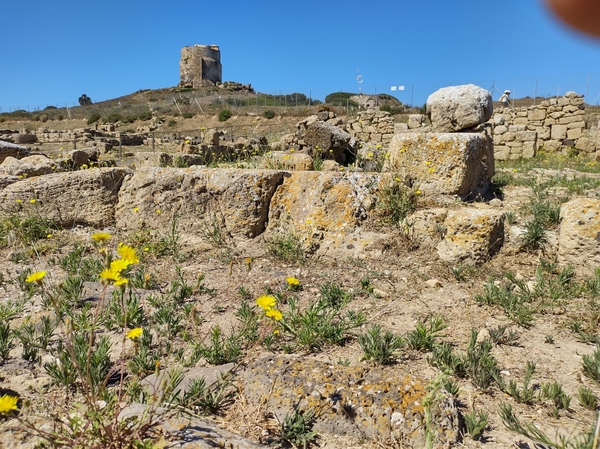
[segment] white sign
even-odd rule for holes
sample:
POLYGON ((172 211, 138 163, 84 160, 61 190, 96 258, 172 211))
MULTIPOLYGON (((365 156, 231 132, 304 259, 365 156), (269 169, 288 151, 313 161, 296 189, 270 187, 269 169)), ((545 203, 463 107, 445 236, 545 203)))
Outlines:
POLYGON ((405 86, 403 84, 402 86, 398 86, 398 90, 402 91, 405 90, 405 86))
POLYGON ((396 91, 397 87, 396 89, 396 86, 391 86, 391 91, 396 91))

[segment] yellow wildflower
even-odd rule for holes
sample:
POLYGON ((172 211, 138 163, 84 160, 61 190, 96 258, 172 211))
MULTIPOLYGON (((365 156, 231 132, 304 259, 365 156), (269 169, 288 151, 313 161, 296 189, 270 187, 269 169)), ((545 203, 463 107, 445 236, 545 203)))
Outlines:
POLYGON ((128 279, 123 277, 120 277, 119 275, 118 279, 115 280, 114 285, 115 286, 120 286, 125 285, 128 283, 128 279))
POLYGON ((276 305, 276 299, 274 296, 270 295, 263 295, 256 299, 256 304, 260 307, 266 310, 270 309, 276 305))
POLYGON ((132 263, 127 260, 123 259, 116 259, 112 261, 111 261, 109 269, 114 272, 119 274, 123 271, 132 263))
POLYGON ((127 332, 126 337, 127 338, 135 341, 136 340, 143 335, 143 329, 141 328, 134 328, 127 332))
POLYGON ((281 333, 280 332, 278 329, 274 329, 273 332, 274 335, 277 336, 281 333))
POLYGON ((36 203, 36 199, 30 199, 30 201, 28 201, 32 204, 36 203))
POLYGON ((35 282, 40 283, 47 273, 46 271, 39 271, 31 274, 26 278, 26 282, 29 283, 35 282))
POLYGON ((21 199, 17 199, 16 202, 17 203, 22 203, 22 200, 21 199))
POLYGON ((160 214, 161 213, 161 209, 157 209, 156 212, 156 214, 160 214))
POLYGON ((133 210, 136 214, 139 210, 139 207, 134 207, 133 210))
POLYGON ((136 254, 136 250, 132 247, 127 245, 120 245, 118 249, 117 250, 122 259, 128 263, 129 264, 135 264, 139 263, 139 260, 136 254))
POLYGON ((288 286, 293 287, 299 286, 300 284, 299 280, 296 278, 292 277, 288 277, 287 279, 286 277, 286 281, 288 285, 288 286))
POLYGON ((121 278, 120 273, 110 268, 105 268, 99 275, 100 278, 109 281, 115 281, 121 278))
POLYGON ((53 234, 49 233, 51 234, 47 234, 47 238, 50 239, 53 237, 53 234))
POLYGON ((111 234, 102 232, 98 232, 100 233, 96 233, 91 236, 92 240, 96 241, 101 243, 111 238, 111 234))
POLYGON ((18 409, 17 402, 18 404, 18 397, 4 394, 0 399, 0 414, 7 414, 13 411, 18 409))
POLYGON ((272 318, 277 321, 281 320, 283 316, 281 312, 277 309, 273 308, 270 308, 265 310, 265 315, 268 317, 272 318))
POLYGON ((432 167, 430 168, 429 169, 429 173, 434 173, 435 169, 432 167))
POLYGON ((376 149, 380 149, 381 147, 382 146, 378 144, 377 146, 376 144, 376 149))
POLYGON ((418 195, 421 195, 422 193, 422 191, 418 189, 418 191, 417 189, 415 193, 418 195))
POLYGON ((431 161, 426 161, 426 165, 428 166, 431 165, 431 161))

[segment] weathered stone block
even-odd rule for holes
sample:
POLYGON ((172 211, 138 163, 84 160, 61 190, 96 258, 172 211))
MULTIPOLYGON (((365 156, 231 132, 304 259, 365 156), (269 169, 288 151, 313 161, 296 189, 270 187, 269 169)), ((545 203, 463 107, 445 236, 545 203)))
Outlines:
MULTIPOLYGON (((384 439, 403 436, 402 440, 408 439, 410 447, 425 447, 423 401, 425 397, 427 381, 404 373, 400 370, 384 371, 380 368, 358 364, 350 367, 345 367, 304 357, 282 355, 265 357, 254 362, 240 375, 246 400, 255 406, 260 406, 274 414, 281 421, 295 409, 319 411, 314 427, 316 431, 351 436, 384 439)), ((432 412, 432 422, 436 423, 434 431, 435 447, 443 447, 459 441, 459 412, 450 396, 442 395, 435 403, 432 412)))
POLYGON ((551 139, 556 140, 565 139, 566 137, 566 133, 567 129, 566 125, 562 125, 560 124, 558 125, 552 125, 551 132, 551 139))
POLYGON ((437 247, 438 255, 442 261, 452 263, 463 263, 473 265, 480 264, 487 261, 493 255, 499 251, 503 244, 504 236, 504 214, 496 210, 482 209, 463 208, 455 210, 450 210, 444 223, 446 230, 444 239, 437 247))
POLYGON ((255 237, 265 230, 271 197, 284 175, 283 171, 267 170, 209 169, 197 167, 189 168, 146 168, 137 170, 124 182, 119 194, 115 214, 117 226, 124 230, 136 230, 148 226, 154 229, 169 229, 175 219, 181 232, 202 236, 202 223, 214 223, 216 219, 232 236, 255 237))
POLYGON ((562 265, 572 265, 578 274, 588 276, 593 275, 596 268, 600 266, 600 200, 589 198, 576 198, 565 203, 561 206, 558 245, 558 262, 562 265))
POLYGON ((383 171, 402 174, 403 179, 412 179, 424 194, 455 194, 464 197, 474 196, 486 192, 494 172, 494 158, 492 141, 486 133, 442 133, 422 134, 406 133, 394 137, 390 143, 389 150, 390 156, 385 163, 383 171))
POLYGON ((130 171, 123 168, 97 168, 73 172, 56 173, 23 180, 8 186, 0 192, 0 209, 16 212, 20 209, 26 207, 35 207, 36 213, 56 221, 63 227, 69 227, 75 225, 82 225, 100 228, 115 225, 114 210, 118 195, 119 189, 125 177, 130 171), (35 204, 28 204, 31 199, 35 199, 35 204), (15 203, 18 198, 23 203, 15 203))
POLYGON ((545 110, 540 108, 535 108, 537 109, 532 109, 528 111, 527 117, 529 121, 537 121, 544 120, 546 117, 546 112, 545 110))

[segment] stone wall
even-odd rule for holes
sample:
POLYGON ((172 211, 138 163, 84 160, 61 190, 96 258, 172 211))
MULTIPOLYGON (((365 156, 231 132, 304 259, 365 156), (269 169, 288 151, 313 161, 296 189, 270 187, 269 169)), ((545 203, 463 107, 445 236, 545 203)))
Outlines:
POLYGON ((564 97, 546 100, 535 106, 516 108, 499 108, 495 110, 490 123, 493 128, 493 139, 496 158, 501 160, 533 157, 540 148, 550 152, 560 151, 564 147, 573 147, 581 151, 592 152, 599 148, 597 130, 593 129, 586 130, 586 125, 584 120, 585 106, 583 96, 573 92, 567 92, 564 97))
POLYGON ((395 125, 393 116, 388 112, 371 109, 366 109, 368 110, 359 112, 357 118, 348 120, 347 125, 347 129, 351 136, 360 141, 378 143, 388 144, 391 140, 395 133, 394 125, 395 125))
POLYGON ((220 60, 220 51, 218 46, 214 45, 206 46, 197 44, 193 46, 183 47, 181 51, 180 70, 180 86, 197 88, 201 87, 207 83, 214 84, 222 82, 222 66, 220 60))

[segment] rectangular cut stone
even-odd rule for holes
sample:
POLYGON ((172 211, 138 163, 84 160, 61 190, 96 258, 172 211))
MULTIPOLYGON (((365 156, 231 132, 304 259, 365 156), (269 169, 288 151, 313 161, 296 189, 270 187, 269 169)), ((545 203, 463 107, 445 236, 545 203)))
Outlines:
POLYGON ((523 141, 535 141, 537 138, 537 133, 534 131, 524 131, 516 133, 516 140, 523 141))
POLYGON ((532 158, 535 156, 536 148, 536 142, 534 141, 525 141, 527 142, 523 142, 522 153, 522 157, 527 158, 532 158))
POLYGON ((526 117, 520 117, 518 118, 517 118, 512 122, 516 125, 523 125, 523 126, 527 125, 528 121, 526 117))
POLYGON ((567 132, 567 139, 577 139, 581 137, 582 133, 582 129, 580 128, 574 128, 572 129, 568 129, 567 132))
POLYGON ((494 171, 493 143, 487 133, 431 133, 425 134, 407 133, 394 136, 389 147, 390 156, 385 162, 384 171, 398 174, 405 179, 414 179, 420 186, 420 190, 425 194, 452 194, 464 197, 471 197, 487 190, 494 171))
POLYGON ((509 158, 510 152, 510 148, 506 146, 494 146, 494 157, 499 160, 505 160, 509 158))
POLYGON ((523 123, 523 125, 516 124, 512 124, 510 125, 509 126, 509 131, 512 132, 526 131, 526 127, 523 123))
POLYGON ((546 113, 544 109, 533 109, 528 111, 528 113, 527 117, 529 121, 537 121, 544 120, 546 117, 546 113))
POLYGON ((568 124, 581 121, 581 117, 577 116, 566 116, 560 119, 559 120, 559 124, 563 125, 564 124, 568 124))
POLYGON ((567 129, 566 125, 562 125, 558 124, 560 125, 553 125, 551 129, 551 138, 556 140, 561 139, 565 139, 566 137, 566 133, 567 129))

